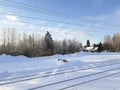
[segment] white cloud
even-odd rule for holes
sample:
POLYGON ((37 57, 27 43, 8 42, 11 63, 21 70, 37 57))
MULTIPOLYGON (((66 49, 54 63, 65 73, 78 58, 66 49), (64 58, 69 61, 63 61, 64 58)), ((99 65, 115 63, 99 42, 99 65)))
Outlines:
MULTIPOLYGON (((97 29, 104 28, 108 28, 104 30, 106 31, 107 30, 111 31, 109 30, 113 31, 113 29, 116 33, 119 29, 120 21, 120 8, 118 8, 115 10, 110 14, 102 14, 97 16, 91 17, 87 17, 88 19, 87 20, 91 22, 88 22, 89 26, 92 26, 96 27, 96 29, 99 28, 97 29)), ((89 27, 87 28, 90 29, 89 27)))
POLYGON ((120 8, 118 9, 114 12, 115 16, 120 18, 120 8))
POLYGON ((88 36, 86 32, 85 33, 85 29, 84 31, 80 29, 79 31, 79 29, 71 28, 67 28, 53 27, 49 27, 45 30, 48 31, 52 34, 52 35, 54 39, 56 39, 61 40, 66 38, 69 39, 75 39, 79 40, 81 38, 86 38, 88 36))
POLYGON ((30 27, 30 29, 34 30, 35 28, 33 24, 31 24, 30 27))
POLYGON ((5 11, 3 7, 1 5, 0 7, 0 11, 3 12, 5 11))
POLYGON ((4 19, 3 21, 2 19, 3 24, 7 25, 8 26, 24 26, 25 24, 21 22, 18 22, 20 21, 15 22, 8 20, 4 19))
POLYGON ((5 24, 9 24, 9 21, 4 19, 4 20, 1 21, 5 24))
POLYGON ((69 35, 81 37, 85 37, 86 35, 84 32, 80 31, 73 31, 69 33, 71 34, 69 35))
POLYGON ((23 26, 26 25, 22 22, 16 22, 16 24, 18 24, 19 26, 23 26))
POLYGON ((22 22, 21 22, 19 18, 18 17, 18 16, 11 15, 7 15, 4 17, 6 18, 1 21, 4 23, 4 24, 12 26, 12 25, 15 26, 24 26, 26 24, 22 22))
POLYGON ((77 30, 70 28, 65 28, 53 27, 49 27, 45 30, 51 32, 52 33, 56 33, 60 35, 69 35, 74 36, 85 37, 87 35, 82 31, 78 31, 80 30, 75 31, 77 30))
POLYGON ((116 25, 117 24, 120 24, 120 8, 119 8, 114 12, 113 16, 115 20, 116 25))
POLYGON ((38 21, 36 22, 42 25, 47 23, 45 22, 47 21, 42 20, 40 20, 38 21))
POLYGON ((57 33, 63 35, 65 34, 67 30, 59 28, 60 27, 49 27, 45 30, 47 31, 54 32, 52 33, 57 33))
POLYGON ((103 14, 96 16, 92 17, 88 17, 89 20, 92 21, 103 21, 104 19, 104 21, 110 17, 112 15, 104 15, 103 14))
MULTIPOLYGON (((108 24, 107 23, 111 23, 111 25, 114 24, 119 24, 120 26, 120 8, 118 8, 115 10, 110 14, 103 14, 93 17, 87 17, 89 21, 94 21, 92 22, 96 21, 95 26, 101 26, 99 27, 106 26, 106 23, 108 26, 109 27, 113 27, 108 24), (98 21, 98 22, 97 23, 97 21, 98 21)), ((114 28, 116 28, 115 26, 114 28)))
POLYGON ((17 16, 11 15, 6 15, 6 19, 11 21, 15 22, 19 21, 17 16))

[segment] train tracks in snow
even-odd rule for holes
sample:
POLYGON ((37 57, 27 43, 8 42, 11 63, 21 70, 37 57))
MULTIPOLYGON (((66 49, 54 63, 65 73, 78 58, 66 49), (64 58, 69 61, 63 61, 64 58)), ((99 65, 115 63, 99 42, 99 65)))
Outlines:
MULTIPOLYGON (((3 80, 0 81, 0 86, 5 85, 16 83, 17 83, 30 80, 42 78, 46 78, 50 76, 62 75, 63 74, 68 73, 72 73, 76 72, 81 73, 77 71, 83 71, 93 69, 104 67, 108 67, 118 65, 120 64, 120 60, 118 59, 114 59, 116 60, 105 61, 99 62, 98 64, 98 62, 91 65, 86 66, 88 67, 83 67, 77 66, 77 69, 76 69, 73 67, 65 68, 60 70, 53 74, 53 71, 43 71, 46 73, 39 75, 41 74, 36 74, 24 76, 12 78, 3 80)), ((51 86, 64 83, 66 82, 69 83, 70 81, 77 80, 77 79, 89 77, 102 74, 105 73, 107 73, 113 71, 120 70, 120 67, 116 67, 116 68, 109 69, 104 71, 99 72, 85 75, 81 76, 68 79, 59 81, 52 83, 47 84, 38 86, 36 87, 31 88, 28 90, 32 90, 39 89, 51 86)), ((58 90, 62 90, 67 89, 69 88, 80 85, 86 83, 101 79, 107 77, 117 74, 119 74, 120 72, 114 72, 116 73, 111 73, 107 75, 103 75, 97 78, 96 78, 89 80, 84 81, 80 83, 76 83, 72 85, 66 86, 63 87, 58 90)))

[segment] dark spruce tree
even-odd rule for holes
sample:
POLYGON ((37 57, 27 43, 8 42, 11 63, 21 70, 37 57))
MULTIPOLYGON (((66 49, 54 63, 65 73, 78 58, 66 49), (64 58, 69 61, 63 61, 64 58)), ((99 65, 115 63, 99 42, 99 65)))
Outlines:
POLYGON ((85 46, 90 47, 90 42, 91 41, 87 40, 87 45, 85 46))
POLYGON ((98 52, 104 51, 103 50, 103 46, 101 42, 98 44, 98 52))
POLYGON ((47 48, 46 55, 50 55, 54 54, 54 47, 53 40, 50 33, 49 34, 48 30, 45 36, 45 40, 47 48))

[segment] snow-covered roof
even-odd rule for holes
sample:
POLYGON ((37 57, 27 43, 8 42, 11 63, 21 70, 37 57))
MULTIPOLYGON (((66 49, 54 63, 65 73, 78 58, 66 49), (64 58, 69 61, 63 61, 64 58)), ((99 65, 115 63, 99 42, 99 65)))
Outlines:
POLYGON ((90 50, 94 48, 92 47, 86 47, 86 50, 90 50))
POLYGON ((96 48, 93 48, 93 50, 98 50, 98 47, 94 47, 96 48))

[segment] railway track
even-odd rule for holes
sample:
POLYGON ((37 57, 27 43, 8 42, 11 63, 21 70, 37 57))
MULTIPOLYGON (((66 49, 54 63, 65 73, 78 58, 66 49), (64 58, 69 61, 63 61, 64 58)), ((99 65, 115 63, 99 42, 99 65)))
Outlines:
MULTIPOLYGON (((115 59, 117 60, 105 61, 98 63, 93 64, 93 66, 89 65, 88 66, 84 68, 83 66, 83 68, 79 67, 76 68, 78 69, 72 68, 66 68, 68 69, 65 68, 56 72, 55 74, 52 74, 52 71, 49 71, 44 74, 45 75, 38 76, 38 74, 31 75, 20 77, 13 78, 9 79, 3 80, 0 81, 0 86, 5 85, 16 83, 17 83, 30 80, 40 78, 46 78, 50 76, 54 76, 63 74, 68 73, 73 73, 74 72, 87 70, 92 69, 103 67, 114 66, 118 64, 120 64, 120 63, 119 59, 115 59)), ((95 74, 88 74, 87 76, 90 76, 95 74)), ((59 82, 63 82, 65 81, 61 81, 59 82)), ((85 76, 81 76, 84 77, 85 77, 85 76)), ((100 73, 99 71, 98 73, 100 73)), ((31 88, 30 90, 32 90, 31 88)))

